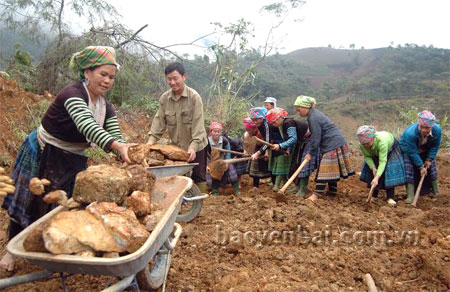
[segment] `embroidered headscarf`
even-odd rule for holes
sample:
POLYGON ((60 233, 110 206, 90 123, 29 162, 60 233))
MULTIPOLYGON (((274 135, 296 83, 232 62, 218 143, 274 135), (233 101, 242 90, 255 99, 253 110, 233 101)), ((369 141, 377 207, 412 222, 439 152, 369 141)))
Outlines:
POLYGON ((222 124, 221 124, 217 122, 211 122, 209 129, 209 134, 207 135, 211 136, 211 134, 214 129, 218 129, 222 130, 223 128, 222 124))
POLYGON ((298 96, 294 104, 294 106, 297 106, 307 108, 315 107, 316 103, 317 105, 315 98, 307 96, 301 95, 299 96, 298 96))
POLYGON ((105 46, 89 46, 81 51, 74 54, 71 58, 69 66, 71 68, 78 73, 78 74, 83 80, 84 76, 84 70, 94 67, 102 65, 115 65, 118 70, 120 66, 117 62, 115 58, 115 49, 111 47, 105 46))
POLYGON ((436 118, 430 111, 426 110, 418 114, 419 120, 419 125, 426 127, 433 127, 436 121, 436 118))
POLYGON ((283 109, 281 108, 276 108, 269 110, 269 111, 266 116, 266 118, 269 124, 271 124, 279 118, 282 117, 286 117, 288 113, 283 109))
POLYGON ((255 107, 250 109, 250 118, 254 119, 255 118, 261 118, 265 119, 267 114, 267 109, 263 107, 255 107))
POLYGON ((357 134, 358 139, 360 142, 362 144, 370 142, 374 139, 375 132, 375 128, 372 126, 368 125, 364 125, 359 127, 356 134, 357 134))
POLYGON ((243 118, 243 123, 245 127, 246 130, 250 130, 258 127, 256 125, 251 119, 252 118, 245 118, 244 120, 243 118))

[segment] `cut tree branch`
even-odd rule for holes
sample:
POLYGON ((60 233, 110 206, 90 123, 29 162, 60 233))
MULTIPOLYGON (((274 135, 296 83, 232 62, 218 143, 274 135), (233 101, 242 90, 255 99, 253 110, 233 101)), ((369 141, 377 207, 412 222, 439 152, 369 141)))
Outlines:
POLYGON ((117 49, 130 42, 134 40, 135 40, 136 36, 144 29, 149 25, 147 24, 145 25, 135 32, 129 39, 124 41, 116 46, 116 50, 117 49))

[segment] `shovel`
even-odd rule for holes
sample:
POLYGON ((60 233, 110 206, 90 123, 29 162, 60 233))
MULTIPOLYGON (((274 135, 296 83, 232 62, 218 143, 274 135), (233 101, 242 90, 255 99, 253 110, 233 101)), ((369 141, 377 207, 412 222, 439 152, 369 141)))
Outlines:
POLYGON ((425 176, 426 175, 422 175, 417 189, 414 197, 413 203, 411 205, 415 207, 416 207, 417 202, 420 194, 421 189, 425 176))
POLYGON ((218 159, 211 162, 208 166, 210 169, 210 174, 213 179, 217 180, 221 180, 224 174, 227 169, 227 165, 243 161, 247 161, 253 159, 250 157, 245 157, 243 158, 237 158, 224 160, 222 159, 218 159))

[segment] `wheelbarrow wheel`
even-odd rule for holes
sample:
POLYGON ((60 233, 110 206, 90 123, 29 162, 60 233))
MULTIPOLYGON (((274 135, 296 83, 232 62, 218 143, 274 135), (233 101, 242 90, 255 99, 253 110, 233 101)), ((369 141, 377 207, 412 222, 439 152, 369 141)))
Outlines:
POLYGON ((142 270, 136 274, 136 278, 140 289, 144 291, 155 291, 159 289, 163 285, 166 275, 166 269, 168 270, 170 268, 171 260, 171 253, 166 253, 162 254, 158 253, 154 259, 153 264, 149 264, 142 270))
MULTIPOLYGON (((181 222, 191 222, 200 212, 203 204, 203 200, 196 200, 194 201, 183 201, 183 203, 180 211, 177 216, 176 221, 181 222)), ((193 197, 202 195, 201 194, 201 192, 197 185, 193 184, 191 189, 190 189, 186 192, 184 196, 189 197, 193 197)))

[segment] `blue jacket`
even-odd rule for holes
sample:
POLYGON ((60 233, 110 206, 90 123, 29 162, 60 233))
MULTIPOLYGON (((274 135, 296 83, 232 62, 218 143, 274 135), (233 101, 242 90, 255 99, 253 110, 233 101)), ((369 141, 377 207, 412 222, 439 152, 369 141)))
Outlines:
MULTIPOLYGON (((416 167, 421 168, 424 163, 421 158, 419 154, 420 133, 418 127, 418 122, 409 126, 403 133, 400 140, 400 144, 402 152, 408 155, 411 160, 416 167)), ((441 139, 441 130, 440 125, 434 124, 431 134, 430 147, 427 154, 426 158, 429 159, 434 160, 440 147, 441 139)))

